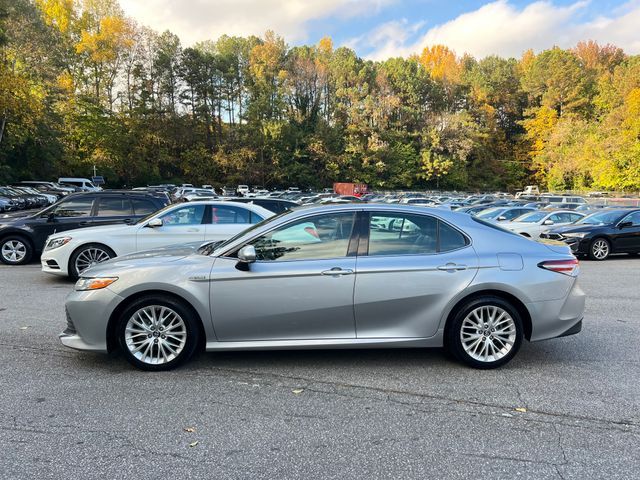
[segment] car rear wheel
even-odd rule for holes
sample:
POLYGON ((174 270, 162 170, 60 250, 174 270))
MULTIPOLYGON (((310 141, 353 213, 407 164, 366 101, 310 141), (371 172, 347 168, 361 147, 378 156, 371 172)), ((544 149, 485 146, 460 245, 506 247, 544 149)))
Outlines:
POLYGON ((3 239, 0 243, 0 260, 7 265, 20 265, 28 263, 31 259, 33 255, 33 249, 31 246, 30 242, 19 236, 10 236, 3 239))
POLYGON ((190 309, 178 301, 157 296, 149 296, 138 300, 131 304, 122 314, 118 324, 117 334, 119 344, 127 360, 134 366, 143 370, 154 371, 171 370, 190 358, 195 352, 199 339, 199 330, 196 317, 190 309))
POLYGON ((108 260, 116 256, 115 252, 106 246, 98 244, 89 244, 81 247, 72 254, 69 263, 69 276, 73 278, 78 278, 84 271, 93 266, 108 260))
POLYGON ((591 244, 589 251, 589 257, 593 260, 601 261, 606 259, 609 257, 611 249, 610 243, 604 238, 596 238, 591 244))
POLYGON ((499 297, 487 296, 471 300, 459 309, 447 331, 446 338, 446 344, 451 353, 460 361, 474 368, 483 369, 497 368, 509 362, 516 354, 521 346, 523 335, 522 321, 518 312, 510 303, 499 297))

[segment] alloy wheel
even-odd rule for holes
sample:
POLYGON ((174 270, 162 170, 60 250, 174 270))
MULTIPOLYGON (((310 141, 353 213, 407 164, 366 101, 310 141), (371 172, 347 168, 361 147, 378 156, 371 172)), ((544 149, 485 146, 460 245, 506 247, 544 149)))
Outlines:
POLYGON ((1 252, 2 256, 7 262, 14 263, 19 263, 24 259, 27 254, 27 249, 26 245, 22 242, 18 240, 9 240, 3 244, 1 252))
POLYGON ((158 365, 167 364, 177 358, 185 347, 187 340, 187 330, 185 322, 179 314, 171 308, 160 305, 150 305, 137 310, 129 319, 125 327, 124 339, 126 347, 133 356, 141 362, 150 365, 158 365))
POLYGON ((510 353, 516 341, 516 325, 510 314, 505 310, 497 306, 485 305, 474 309, 464 318, 460 331, 460 341, 467 355, 479 362, 496 362, 510 353))
POLYGON ((110 259, 112 257, 104 250, 96 247, 92 247, 84 250, 78 255, 75 261, 75 267, 78 274, 80 274, 89 268, 97 264, 110 259))
POLYGON ((593 257, 599 260, 603 260, 608 257, 609 253, 609 245, 607 241, 603 239, 597 239, 592 246, 592 251, 593 257))

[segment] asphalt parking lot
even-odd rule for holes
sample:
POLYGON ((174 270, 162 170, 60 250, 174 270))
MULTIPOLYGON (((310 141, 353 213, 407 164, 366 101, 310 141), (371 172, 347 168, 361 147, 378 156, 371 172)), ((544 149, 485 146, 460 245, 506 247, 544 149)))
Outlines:
POLYGON ((530 478, 535 479, 636 478, 640 467, 640 259, 625 256, 600 263, 583 261, 581 281, 588 298, 583 332, 576 336, 523 346, 517 358, 503 369, 477 372, 452 362, 439 350, 306 351, 203 354, 186 366, 172 372, 153 374, 133 370, 121 357, 76 352, 63 347, 56 339, 64 324, 63 300, 73 283, 42 274, 37 264, 20 267, 0 266, 0 478, 38 478, 402 478, 530 478))

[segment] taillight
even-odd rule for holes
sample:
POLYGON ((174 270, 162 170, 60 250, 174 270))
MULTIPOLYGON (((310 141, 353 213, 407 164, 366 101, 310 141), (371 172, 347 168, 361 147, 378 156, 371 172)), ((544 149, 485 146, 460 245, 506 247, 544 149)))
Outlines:
POLYGON ((571 259, 563 260, 552 260, 541 262, 537 265, 541 268, 545 269, 559 273, 571 276, 577 276, 579 271, 579 261, 575 258, 571 259))

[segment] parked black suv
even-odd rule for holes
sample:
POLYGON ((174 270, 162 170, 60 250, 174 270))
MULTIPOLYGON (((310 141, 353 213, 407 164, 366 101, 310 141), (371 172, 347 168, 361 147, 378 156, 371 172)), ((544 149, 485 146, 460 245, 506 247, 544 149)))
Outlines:
POLYGON ((169 204, 166 198, 142 192, 107 190, 106 191, 71 194, 49 207, 34 214, 19 217, 11 216, 0 217, 0 261, 9 265, 25 264, 42 252, 47 237, 51 234, 72 229, 118 223, 131 223, 169 204))
POLYGON ((555 228, 541 234, 542 238, 561 240, 568 244, 576 256, 587 256, 594 260, 604 260, 612 254, 619 253, 640 254, 640 209, 628 209, 610 209, 602 210, 587 216, 575 223, 567 226, 555 228))

